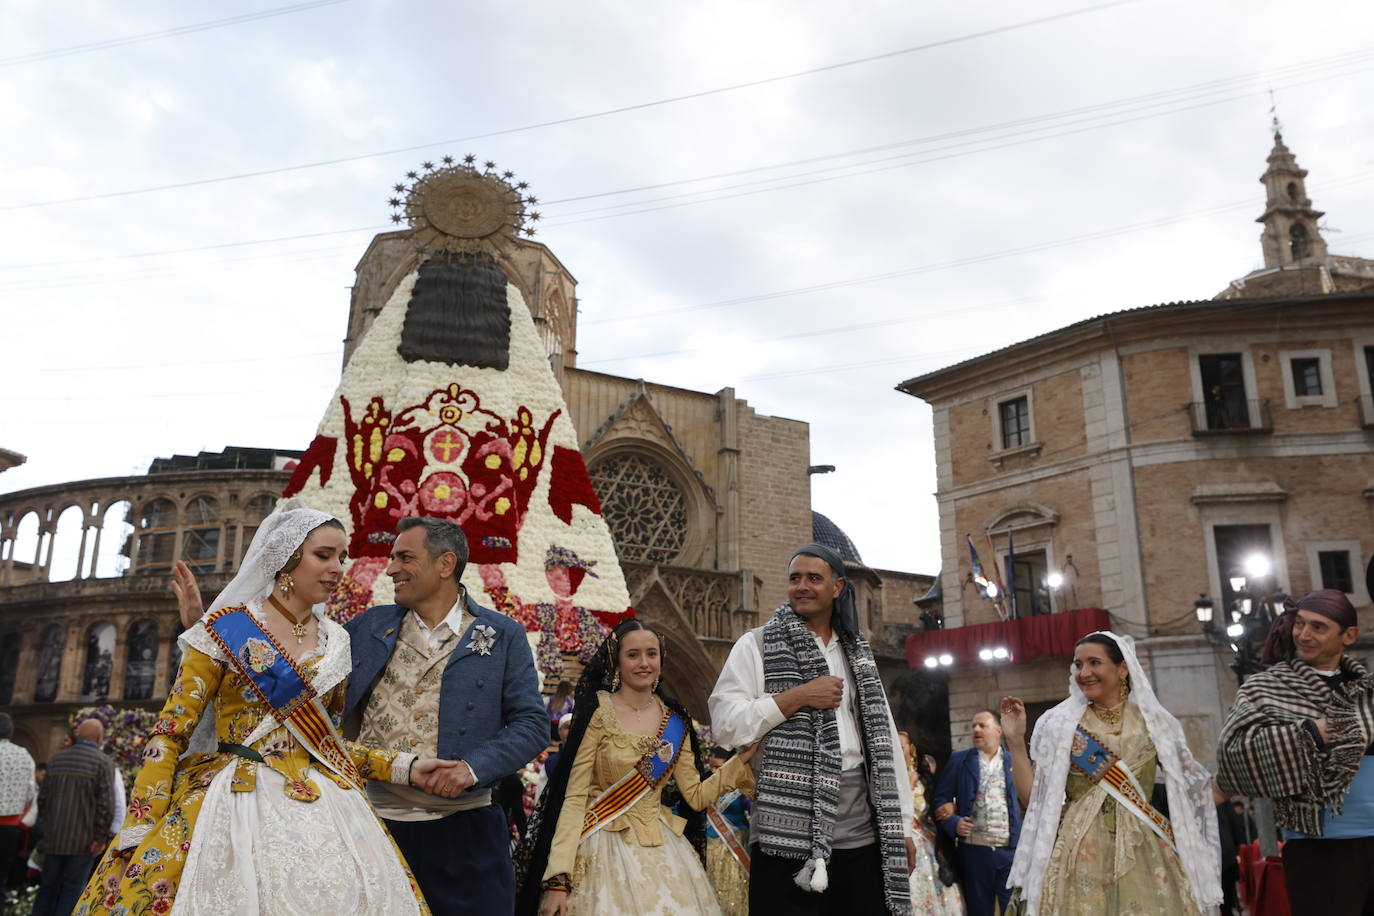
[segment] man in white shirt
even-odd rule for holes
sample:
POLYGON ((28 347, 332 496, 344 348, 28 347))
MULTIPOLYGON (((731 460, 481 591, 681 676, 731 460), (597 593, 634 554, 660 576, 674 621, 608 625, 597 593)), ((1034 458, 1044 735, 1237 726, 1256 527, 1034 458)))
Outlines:
POLYGON ((809 544, 796 551, 789 566, 789 599, 764 626, 748 631, 734 646, 710 698, 713 735, 719 745, 737 747, 764 741, 754 761, 759 786, 751 826, 750 907, 756 913, 816 914, 909 912, 908 877, 914 859, 912 795, 904 764, 898 757, 900 743, 869 645, 860 632, 841 558, 824 545, 809 544))

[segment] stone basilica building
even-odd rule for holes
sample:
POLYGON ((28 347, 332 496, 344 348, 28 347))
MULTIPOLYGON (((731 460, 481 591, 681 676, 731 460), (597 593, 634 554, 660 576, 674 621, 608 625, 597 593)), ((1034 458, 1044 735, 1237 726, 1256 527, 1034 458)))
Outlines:
MULTIPOLYGON (((714 392, 691 391, 577 368, 577 280, 547 246, 527 239, 510 239, 495 260, 525 298, 564 396, 638 615, 654 623, 666 637, 670 686, 698 716, 705 716, 709 690, 733 641, 786 598, 786 566, 793 548, 815 538, 842 550, 859 593, 862 621, 881 650, 889 679, 906 669, 900 646, 920 613, 913 600, 929 591, 933 576, 869 569, 844 531, 811 508, 809 432, 805 422, 759 414, 730 387, 714 392)), ((158 459, 145 475, 65 483, 0 495, 0 706, 15 715, 17 740, 43 761, 63 740, 69 711, 84 705, 107 703, 158 708, 175 674, 179 625, 168 583, 171 564, 183 559, 196 571, 207 595, 214 595, 232 576, 259 522, 270 512, 301 452, 282 449, 230 448, 221 453, 158 459), (69 538, 65 551, 53 551, 56 538, 69 538), (78 557, 56 569, 55 555, 78 557)), ((344 363, 418 256, 406 230, 376 235, 358 263, 346 325, 344 363)))

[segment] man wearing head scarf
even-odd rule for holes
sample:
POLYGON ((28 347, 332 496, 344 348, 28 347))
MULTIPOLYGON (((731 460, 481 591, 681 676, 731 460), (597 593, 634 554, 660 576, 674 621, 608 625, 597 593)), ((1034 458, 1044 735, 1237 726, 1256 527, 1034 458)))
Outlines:
POLYGON ((840 556, 823 545, 809 544, 796 550, 789 565, 788 602, 777 609, 767 623, 744 634, 735 644, 709 700, 713 734, 719 745, 739 747, 763 741, 754 761, 758 786, 751 825, 750 911, 787 914, 909 913, 909 875, 914 859, 912 798, 898 737, 869 644, 859 629, 852 594, 840 556))
POLYGON ((1284 871, 1293 915, 1368 912, 1374 905, 1374 740, 1374 676, 1346 652, 1358 636, 1356 612, 1344 592, 1323 588, 1287 605, 1272 629, 1263 659, 1273 666, 1245 680, 1222 732, 1218 750, 1219 782, 1224 790, 1274 799, 1277 820, 1284 833, 1284 871))

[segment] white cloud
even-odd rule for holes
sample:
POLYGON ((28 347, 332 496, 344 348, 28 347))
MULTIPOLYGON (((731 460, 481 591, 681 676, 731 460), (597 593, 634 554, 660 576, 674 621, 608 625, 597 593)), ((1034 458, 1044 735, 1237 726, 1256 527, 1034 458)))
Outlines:
MULTIPOLYGON (((235 243, 383 224, 391 184, 426 158, 471 152, 517 171, 547 201, 899 142, 1138 96, 1350 51, 1337 37, 1368 32, 1374 11, 1356 0, 1318 0, 1295 19, 1290 3, 1143 3, 746 90, 336 166, 48 208, 0 210, 0 295, 9 329, 31 343, 6 362, 8 447, 30 455, 30 463, 0 476, 3 490, 132 471, 156 455, 236 444, 303 445, 336 378, 354 265, 369 241, 366 233, 244 247, 235 243), (200 253, 133 258, 124 255, 218 245, 200 253), (108 443, 96 453, 79 445, 94 430, 108 443), (47 371, 135 364, 147 370, 47 371)), ((1105 310, 1211 295, 1255 265, 1269 102, 1256 96, 1084 132, 1060 122, 1048 139, 975 153, 946 141, 891 150, 946 157, 866 175, 596 221, 571 222, 573 211, 681 194, 708 185, 686 185, 541 207, 549 227, 539 234, 578 279, 584 309, 578 346, 589 367, 712 392, 729 384, 760 411, 810 422, 813 459, 840 469, 814 481, 814 504, 851 533, 871 564, 933 572, 939 561, 929 409, 891 388, 899 380, 1105 310), (1090 241, 934 270, 948 262, 1248 200, 1254 206, 1090 241), (902 270, 890 279, 659 317, 591 323, 902 270), (789 333, 867 323, 870 328, 779 340, 789 333), (662 358, 639 354, 701 347, 702 351, 662 358), (776 377, 807 365, 832 371, 776 377)), ((1060 12, 1065 4, 869 5, 843 16, 823 3, 722 3, 675 8, 617 3, 465 5, 428 1, 399 16, 389 3, 360 2, 7 69, 0 80, 0 206, 277 168, 519 127, 872 55, 1060 12)), ((1374 185, 1335 181, 1367 172, 1374 123, 1357 103, 1374 89, 1374 73, 1350 73, 1277 92, 1281 119, 1342 252, 1374 255, 1374 185)), ((214 5, 153 5, 134 24, 99 2, 82 8, 80 35, 61 7, 0 12, 9 55, 218 18, 214 5)), ((852 158, 719 180, 715 187, 842 164, 852 158)))

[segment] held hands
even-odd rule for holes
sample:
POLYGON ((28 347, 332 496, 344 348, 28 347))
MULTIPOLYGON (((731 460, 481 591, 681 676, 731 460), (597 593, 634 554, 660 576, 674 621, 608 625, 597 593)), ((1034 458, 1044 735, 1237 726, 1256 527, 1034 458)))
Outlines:
POLYGON ((964 817, 959 819, 956 829, 957 836, 961 838, 967 838, 972 834, 974 825, 972 819, 968 817, 964 817))
POLYGON ((934 820, 938 823, 942 822, 954 813, 955 807, 954 802, 946 802, 935 809, 932 815, 934 820))
POLYGON ((538 916, 568 916, 568 892, 560 889, 549 889, 544 892, 538 916))
POLYGON ((183 628, 190 628, 204 614, 204 606, 196 578, 186 563, 179 560, 173 567, 173 577, 171 588, 177 597, 179 614, 183 628))
POLYGON ((740 759, 742 763, 747 764, 755 755, 761 742, 756 742, 738 750, 737 755, 740 759))
POLYGON ((442 760, 435 758, 422 758, 416 760, 412 767, 410 778, 411 784, 429 793, 449 798, 455 798, 474 784, 473 772, 464 760, 442 760))
POLYGON ((1004 735, 1009 742, 1019 742, 1024 741, 1027 727, 1027 715, 1023 701, 1015 697, 1004 697, 1000 704, 1001 725, 1004 735))

